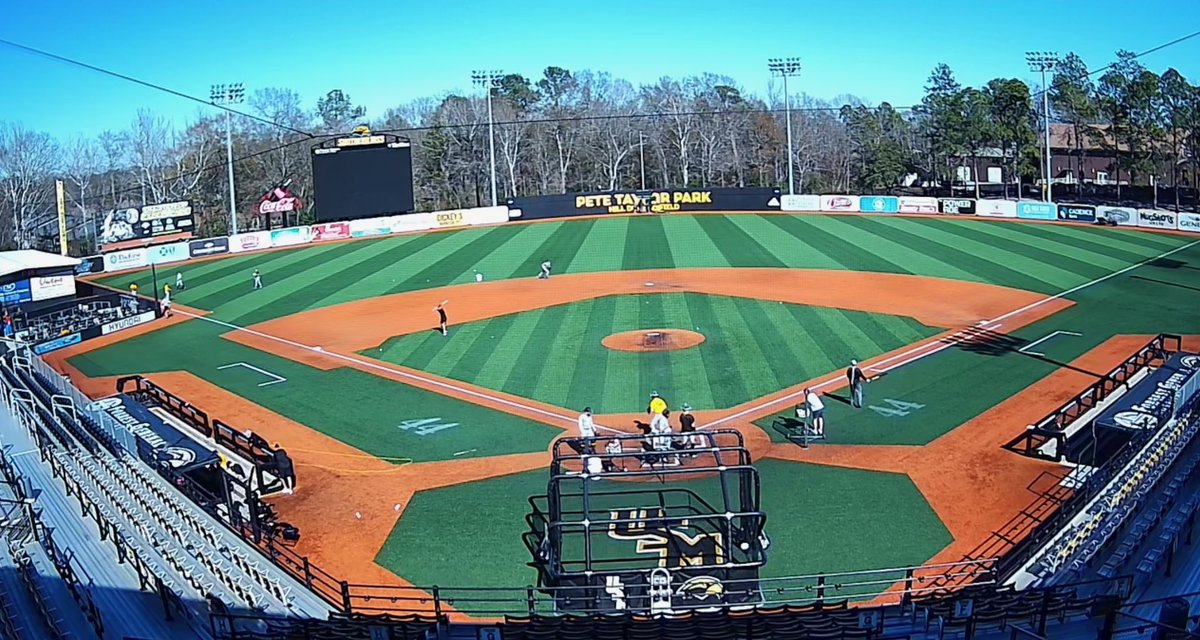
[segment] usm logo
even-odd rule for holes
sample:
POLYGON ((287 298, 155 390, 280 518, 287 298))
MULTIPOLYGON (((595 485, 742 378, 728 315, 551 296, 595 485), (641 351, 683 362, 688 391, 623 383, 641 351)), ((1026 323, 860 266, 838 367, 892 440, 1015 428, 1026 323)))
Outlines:
POLYGON ((609 537, 616 540, 635 540, 637 553, 657 556, 657 566, 669 569, 720 565, 725 563, 721 533, 701 531, 685 519, 672 526, 667 521, 661 508, 648 509, 625 509, 610 511, 609 537))

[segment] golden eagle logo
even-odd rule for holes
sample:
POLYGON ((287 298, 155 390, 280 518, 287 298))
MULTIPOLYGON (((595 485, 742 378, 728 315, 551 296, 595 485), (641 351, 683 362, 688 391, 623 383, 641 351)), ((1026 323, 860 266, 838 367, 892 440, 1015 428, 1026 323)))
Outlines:
POLYGON ((699 576, 688 579, 677 590, 676 595, 692 597, 701 600, 707 599, 709 596, 720 597, 724 595, 725 591, 723 583, 715 578, 710 576, 699 576))

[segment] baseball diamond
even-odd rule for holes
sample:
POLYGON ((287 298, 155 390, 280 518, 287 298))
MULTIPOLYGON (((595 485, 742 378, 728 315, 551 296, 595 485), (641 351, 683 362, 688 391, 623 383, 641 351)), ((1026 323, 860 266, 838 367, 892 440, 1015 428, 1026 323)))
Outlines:
MULTIPOLYGON (((1056 482, 1070 470, 1059 464, 1012 453, 1002 445, 1108 371, 1157 333, 1200 335, 1200 247, 1194 237, 1111 228, 928 216, 772 213, 602 215, 331 242, 175 264, 188 287, 172 293, 174 316, 46 355, 89 395, 111 395, 117 377, 139 374, 216 417, 284 445, 296 463, 297 491, 268 498, 281 517, 303 532, 294 549, 329 573, 354 584, 386 587, 515 587, 541 584, 523 537, 546 500, 555 447, 578 435, 577 415, 589 406, 602 436, 629 435, 625 450, 604 460, 631 467, 651 391, 667 401, 671 422, 689 404, 698 433, 736 431, 755 474, 736 501, 715 475, 683 474, 678 482, 606 480, 594 503, 567 507, 589 524, 561 550, 649 569, 657 565, 662 538, 733 540, 743 533, 708 524, 707 505, 749 505, 765 514, 764 558, 752 580, 956 562, 968 557, 1028 505, 1034 482, 1056 482), (805 388, 817 390, 824 402, 825 438, 801 449, 774 425, 794 420, 805 388), (844 372, 857 359, 867 378, 862 409, 852 406, 844 372), (609 535, 587 527, 610 513, 614 514, 609 535), (449 327, 443 336, 433 309, 443 303, 449 327), (262 273, 262 289, 247 285, 251 272, 262 273), (554 264, 550 278, 536 277, 547 259, 554 264)), ((150 282, 148 271, 99 276, 94 282, 121 291, 150 282)), ((673 454, 680 469, 708 468, 687 451, 673 454)), ((486 610, 466 600, 450 607, 460 616, 486 610)), ((845 593, 869 599, 885 587, 845 593)), ((885 571, 883 584, 904 575, 885 571)))

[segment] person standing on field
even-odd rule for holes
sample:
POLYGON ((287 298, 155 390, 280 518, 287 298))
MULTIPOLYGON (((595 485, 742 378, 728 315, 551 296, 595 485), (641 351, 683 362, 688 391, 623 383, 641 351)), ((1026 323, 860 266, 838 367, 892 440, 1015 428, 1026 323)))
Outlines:
POLYGON ((448 319, 444 307, 447 301, 444 301, 436 306, 434 310, 439 315, 439 328, 442 335, 444 336, 448 335, 447 325, 448 323, 448 319))
POLYGON ((537 279, 547 279, 550 277, 551 269, 551 263, 548 259, 542 262, 540 272, 537 279))
POLYGON ((177 290, 181 290, 185 289, 185 285, 183 276, 181 272, 177 272, 175 280, 175 287, 177 290))
POLYGON ((805 389, 804 394, 806 407, 808 411, 809 423, 812 428, 812 435, 820 437, 824 437, 824 412, 825 406, 818 394, 811 389, 805 389))
POLYGON ((846 370, 846 374, 850 388, 851 400, 852 406, 856 408, 863 408, 863 385, 866 380, 863 371, 859 368, 857 360, 851 360, 850 367, 846 370))
POLYGON ((587 451, 594 450, 594 440, 596 436, 596 431, 592 411, 590 407, 585 407, 583 411, 578 417, 577 421, 579 432, 583 447, 587 451))
POLYGON ((253 289, 258 290, 263 288, 260 271, 256 268, 253 272, 253 289))

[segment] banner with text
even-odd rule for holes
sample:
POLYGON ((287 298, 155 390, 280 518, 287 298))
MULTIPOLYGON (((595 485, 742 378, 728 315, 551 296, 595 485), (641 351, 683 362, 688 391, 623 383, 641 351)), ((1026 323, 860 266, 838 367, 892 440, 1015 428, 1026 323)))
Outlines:
POLYGON ((1114 225, 1123 226, 1138 226, 1138 213, 1137 209, 1122 207, 1101 206, 1096 208, 1096 215, 1097 219, 1114 225))
POLYGON ((938 201, 938 208, 940 213, 955 215, 974 215, 976 212, 976 201, 972 199, 943 198, 938 201))
POLYGON ((859 196, 841 195, 822 195, 820 198, 820 210, 834 212, 838 211, 851 212, 859 212, 859 196))
POLYGON ((782 195, 780 199, 782 211, 797 212, 815 212, 820 211, 820 207, 821 199, 819 195, 811 194, 795 194, 793 195, 782 195))
POLYGON ((512 198, 507 201, 511 218, 534 219, 624 213, 662 213, 700 211, 764 211, 780 209, 780 190, 771 188, 715 188, 698 190, 655 190, 552 195, 512 198))
POLYGON ((236 253, 265 249, 270 247, 270 232, 264 231, 253 232, 238 234, 229 237, 229 248, 231 252, 236 253))
POLYGON ((493 224, 503 223, 509 221, 509 208, 505 206, 498 206, 467 209, 432 212, 433 220, 437 228, 448 228, 472 225, 493 224))
POLYGON ((181 201, 146 206, 141 208, 127 208, 110 211, 96 221, 96 233, 97 241, 102 247, 125 244, 138 240, 183 233, 191 233, 194 228, 193 211, 188 201, 181 201))
POLYGON ((899 212, 899 198, 891 196, 861 196, 859 200, 859 211, 866 213, 895 213, 899 212))
POLYGON ((939 204, 937 198, 926 197, 903 196, 899 198, 899 212, 904 213, 915 213, 930 214, 939 212, 939 204))
POLYGON ((152 321, 155 317, 154 311, 146 311, 139 314, 131 316, 107 323, 101 326, 101 335, 106 335, 130 328, 152 321))
POLYGON ((313 242, 317 242, 329 240, 345 239, 351 237, 350 226, 349 222, 331 222, 312 225, 310 228, 310 234, 313 242))
POLYGON ((82 341, 82 337, 81 333, 76 332, 47 341, 33 346, 34 354, 43 355, 73 345, 78 344, 82 341))
POLYGON ((351 235, 354 238, 388 234, 392 232, 391 222, 392 218, 388 217, 380 218, 369 218, 353 220, 349 221, 349 227, 351 235))
POLYGON ((33 277, 29 281, 32 301, 38 301, 74 295, 76 291, 74 277, 73 275, 61 275, 59 276, 33 277))
POLYGON ((394 216, 386 219, 389 233, 408 233, 429 230, 435 228, 436 222, 432 213, 420 213, 418 214, 407 214, 394 216))
POLYGON ((190 250, 188 242, 175 243, 150 247, 147 248, 150 263, 156 265, 182 261, 190 258, 190 250))
POLYGON ((0 286, 0 301, 4 304, 18 304, 31 301, 32 297, 31 286, 29 280, 22 280, 14 282, 6 283, 0 286))
POLYGON ((1179 230, 1193 232, 1200 232, 1200 214, 1192 213, 1182 212, 1178 214, 1177 227, 1179 230))
POLYGON ((76 266, 74 271, 76 276, 83 276, 104 272, 104 259, 102 255, 81 258, 80 264, 76 266))
POLYGON ((1096 218, 1096 207, 1089 205, 1065 204, 1058 204, 1058 219, 1062 220, 1080 222, 1095 222, 1096 218))
POLYGON ((310 242, 309 227, 305 226, 303 227, 292 227, 273 230, 269 232, 270 236, 270 243, 272 247, 280 247, 298 245, 310 242))
POLYGON ((1145 228, 1172 230, 1178 229, 1178 216, 1174 211, 1143 209, 1138 209, 1138 226, 1145 228))
POLYGON ((1045 220, 1057 220, 1058 214, 1056 205, 1053 203, 1034 201, 1021 201, 1017 203, 1017 217, 1022 219, 1045 220))
POLYGON ((228 253, 230 250, 229 238, 225 237, 218 237, 200 240, 195 240, 188 243, 189 253, 190 257, 197 258, 228 253))
POLYGON ((150 265, 146 248, 137 248, 108 253, 104 254, 104 271, 109 272, 130 269, 142 268, 150 265))
POLYGON ((1017 202, 1008 200, 978 200, 976 204, 976 214, 980 216, 992 217, 1013 218, 1017 218, 1017 202))

